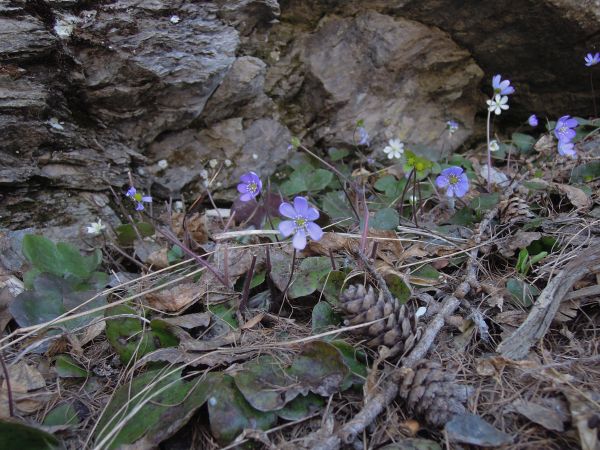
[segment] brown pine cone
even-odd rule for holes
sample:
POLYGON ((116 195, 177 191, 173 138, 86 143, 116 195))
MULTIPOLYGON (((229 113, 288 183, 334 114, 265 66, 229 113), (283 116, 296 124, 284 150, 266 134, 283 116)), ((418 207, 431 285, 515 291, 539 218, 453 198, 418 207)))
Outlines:
POLYGON ((455 374, 445 370, 440 364, 429 360, 420 360, 414 369, 404 368, 400 369, 402 377, 400 381, 399 394, 406 402, 410 412, 424 417, 430 425, 442 428, 455 414, 462 414, 466 412, 465 404, 471 392, 471 388, 455 382, 455 374))
POLYGON ((524 222, 536 216, 531 211, 528 204, 525 200, 518 196, 513 195, 513 196, 501 201, 499 205, 499 219, 501 224, 524 222))
POLYGON ((376 348, 381 345, 395 348, 395 354, 408 352, 420 338, 421 330, 417 328, 417 320, 414 309, 406 305, 402 305, 394 298, 391 302, 386 300, 382 292, 377 295, 371 285, 367 291, 363 285, 357 284, 349 287, 341 296, 341 306, 345 319, 345 325, 356 325, 387 317, 386 319, 366 327, 355 330, 357 334, 371 338, 366 344, 370 347, 376 348))

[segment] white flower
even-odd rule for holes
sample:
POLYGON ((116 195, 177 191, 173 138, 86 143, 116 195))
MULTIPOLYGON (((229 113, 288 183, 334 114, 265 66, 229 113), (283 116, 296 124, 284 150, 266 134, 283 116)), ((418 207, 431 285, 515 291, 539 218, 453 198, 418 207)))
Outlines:
POLYGON ((218 161, 215 159, 211 159, 209 162, 209 166, 212 168, 214 168, 218 165, 218 161))
POLYGON ((258 159, 258 155, 255 153, 253 153, 252 156, 253 159, 256 160, 258 159))
POLYGON ((418 318, 422 316, 427 312, 427 308, 422 306, 420 307, 419 307, 415 313, 415 317, 418 318))
POLYGON ((101 233, 106 227, 101 223, 101 219, 98 219, 98 222, 92 223, 88 226, 86 228, 87 233, 92 235, 96 235, 101 233))
POLYGON ((500 149, 499 142, 498 144, 497 140, 491 140, 489 144, 489 151, 491 152, 495 152, 499 150, 500 149))
POLYGON ((184 211, 183 210, 183 202, 179 200, 174 202, 174 210, 178 212, 184 211))
POLYGON ((202 169, 199 174, 202 179, 207 179, 208 177, 208 171, 206 169, 202 169))
POLYGON ((509 107, 507 103, 508 101, 508 96, 501 96, 500 94, 496 94, 494 98, 486 101, 488 105, 488 110, 495 113, 496 115, 500 115, 503 109, 508 111, 509 107))
POLYGON ((163 170, 167 168, 168 166, 168 161, 164 159, 160 160, 159 160, 157 164, 160 169, 163 170))
POLYGON ((232 165, 232 161, 228 159, 226 159, 225 158, 224 163, 226 167, 230 167, 232 165))
POLYGON ((389 145, 384 148, 383 152, 387 154, 389 160, 395 158, 397 159, 401 157, 404 151, 404 144, 398 139, 390 139, 388 143, 389 145))
POLYGON ((179 16, 175 15, 174 15, 170 17, 170 21, 172 24, 176 24, 179 23, 180 19, 179 16))

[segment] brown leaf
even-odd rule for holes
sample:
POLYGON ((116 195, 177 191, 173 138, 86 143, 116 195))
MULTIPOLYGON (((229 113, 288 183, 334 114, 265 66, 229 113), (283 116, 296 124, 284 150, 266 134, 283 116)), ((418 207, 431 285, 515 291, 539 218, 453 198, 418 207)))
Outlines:
POLYGON ((561 184, 555 183, 554 186, 562 193, 566 195, 569 200, 576 208, 581 209, 588 210, 592 205, 592 200, 584 191, 579 188, 565 184, 561 184))
POLYGON ((563 420, 559 414, 549 408, 533 402, 520 399, 516 399, 512 404, 512 408, 519 413, 529 419, 529 420, 538 424, 549 430, 562 432, 564 429, 564 425, 563 420))
MULTIPOLYGON (((186 229, 192 239, 199 244, 204 244, 208 242, 208 232, 206 226, 206 220, 204 216, 197 212, 195 212, 187 217, 186 222, 185 220, 186 229)), ((183 240, 184 234, 183 227, 183 223, 185 215, 184 213, 172 213, 171 220, 172 228, 177 237, 183 240)))
POLYGON ((262 312, 253 317, 249 320, 243 325, 241 327, 243 330, 252 328, 259 323, 260 323, 263 318, 264 318, 265 314, 266 313, 262 312))
POLYGON ((145 299, 146 304, 158 310, 166 312, 177 312, 189 306, 200 298, 202 295, 200 288, 197 284, 191 283, 181 283, 177 285, 158 291, 146 294, 145 299))
MULTIPOLYGON (((11 390, 13 400, 18 410, 24 413, 32 413, 44 406, 46 402, 50 399, 50 395, 44 390, 46 383, 40 372, 34 367, 27 364, 23 361, 8 367, 11 390)), ((8 392, 6 382, 3 377, 0 387, 0 417, 9 417, 8 392)))
POLYGON ((509 239, 503 242, 501 246, 499 245, 500 252, 503 256, 510 257, 515 253, 515 251, 526 247, 530 245, 533 241, 539 240, 543 235, 539 232, 533 232, 519 231, 513 236, 509 239))
POLYGON ((161 319, 163 322, 186 329, 192 329, 200 327, 206 327, 210 324, 211 318, 211 313, 194 313, 192 314, 187 314, 180 316, 161 319))
MULTIPOLYGON (((597 428, 597 423, 600 419, 598 411, 594 404, 579 393, 570 388, 565 388, 562 393, 568 398, 571 414, 572 423, 576 426, 579 433, 580 442, 582 450, 597 450, 600 446, 600 441, 597 428), (592 427, 593 423, 596 422, 596 427, 592 427)), ((600 400, 600 395, 590 391, 584 392, 586 397, 592 399, 597 405, 600 400)))
POLYGON ((145 262, 150 265, 155 269, 160 269, 165 268, 169 266, 168 256, 169 248, 162 248, 149 254, 145 262))

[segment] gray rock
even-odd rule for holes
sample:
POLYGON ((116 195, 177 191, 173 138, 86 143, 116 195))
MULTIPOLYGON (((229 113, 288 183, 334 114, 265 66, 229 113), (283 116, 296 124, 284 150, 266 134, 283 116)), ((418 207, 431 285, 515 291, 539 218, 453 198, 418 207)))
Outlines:
MULTIPOLYGON (((24 15, 19 17, 0 17, 0 59, 9 59, 13 61, 21 61, 42 56, 51 52, 55 44, 56 39, 45 27, 41 21, 31 16, 24 15)), ((1 12, 8 13, 15 11, 5 10, 1 12)))

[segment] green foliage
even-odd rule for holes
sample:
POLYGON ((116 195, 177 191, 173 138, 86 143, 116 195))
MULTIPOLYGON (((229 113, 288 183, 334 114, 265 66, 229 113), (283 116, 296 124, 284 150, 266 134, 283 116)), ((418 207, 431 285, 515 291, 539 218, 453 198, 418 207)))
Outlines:
POLYGON ((167 253, 167 260, 169 264, 173 264, 178 262, 182 260, 184 253, 181 247, 177 245, 173 245, 171 248, 167 253))
POLYGON ((335 313, 329 303, 325 302, 318 302, 314 307, 312 313, 312 330, 314 334, 317 334, 325 331, 332 326, 338 326, 341 320, 338 314, 335 313))
POLYGON ((398 227, 399 223, 399 216, 398 212, 394 209, 390 208, 384 208, 377 211, 374 216, 370 223, 370 227, 374 229, 387 230, 394 230, 398 227))
MULTIPOLYGON (((332 221, 336 221, 349 218, 354 218, 354 212, 349 204, 345 194, 343 191, 332 191, 327 193, 323 196, 322 205, 322 210, 330 217, 332 221)), ((344 225, 348 225, 350 223, 345 221, 344 225)))
POLYGON ((540 293, 539 289, 534 286, 516 278, 511 278, 507 281, 506 288, 510 292, 513 302, 517 305, 522 307, 529 308, 533 304, 534 300, 540 293))
POLYGON ((327 257, 310 257, 302 260, 302 261, 296 271, 296 275, 293 282, 288 291, 288 295, 291 299, 310 295, 323 285, 325 276, 331 271, 331 260, 327 257))
POLYGON ((347 149, 340 149, 332 147, 328 149, 328 154, 330 158, 333 162, 339 161, 350 154, 349 150, 347 149))
POLYGON ((102 448, 114 449, 123 445, 132 444, 143 437, 144 448, 154 447, 185 425, 194 412, 204 404, 217 383, 217 377, 210 374, 204 378, 188 382, 182 379, 181 369, 171 369, 167 370, 150 370, 134 378, 131 383, 125 384, 118 388, 100 418, 94 435, 96 445, 103 443, 102 448), (122 428, 116 428, 121 421, 122 428))
POLYGON ((281 184, 281 192, 288 197, 303 192, 311 192, 320 191, 326 188, 333 180, 333 173, 327 170, 321 169, 313 169, 308 166, 303 166, 300 168, 295 170, 286 181, 281 184))
POLYGON ((579 165, 574 168, 571 174, 570 183, 580 183, 589 182, 600 177, 600 161, 595 161, 584 164, 579 165))
POLYGON ((43 426, 72 426, 76 425, 81 421, 74 406, 70 403, 63 403, 50 411, 46 416, 43 422, 43 426))
POLYGON ((122 224, 116 228, 117 237, 119 244, 124 246, 128 246, 132 245, 135 240, 138 239, 138 233, 142 238, 147 237, 154 235, 155 231, 154 227, 152 224, 144 222, 138 222, 134 225, 130 224, 122 224))
POLYGON ((390 274, 385 277, 385 280, 391 293, 401 304, 405 303, 410 299, 411 291, 409 287, 401 277, 395 274, 390 274))
POLYGON ((512 134, 512 142, 519 152, 523 154, 527 154, 531 152, 536 141, 534 137, 526 134, 516 132, 512 134))
POLYGON ((53 450, 62 448, 57 438, 51 434, 34 427, 12 420, 0 419, 0 448, 7 449, 11 449, 17 447, 26 450, 53 450))
POLYGON ((117 305, 106 310, 105 317, 107 317, 106 326, 106 335, 109 342, 116 352, 123 363, 128 364, 134 357, 139 358, 159 348, 177 346, 178 340, 162 327, 158 324, 143 325, 141 319, 130 317, 112 317, 122 315, 138 315, 134 309, 125 305, 117 305))
POLYGON ((86 370, 79 366, 71 356, 64 354, 60 354, 55 359, 55 369, 59 377, 66 378, 87 378, 89 374, 86 370))

